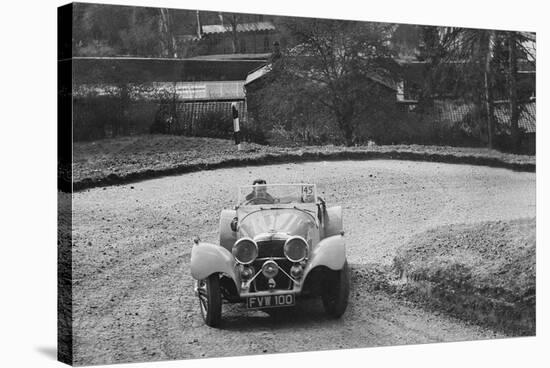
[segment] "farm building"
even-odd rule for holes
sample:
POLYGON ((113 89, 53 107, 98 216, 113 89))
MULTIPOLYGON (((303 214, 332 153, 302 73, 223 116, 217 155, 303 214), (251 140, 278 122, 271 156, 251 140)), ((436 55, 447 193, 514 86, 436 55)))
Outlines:
MULTIPOLYGON (((203 55, 238 54, 266 54, 270 53, 273 43, 278 39, 278 33, 274 23, 269 20, 265 20, 263 16, 255 16, 256 21, 238 21, 235 17, 229 16, 225 18, 220 12, 219 17, 219 22, 216 24, 202 24, 200 14, 197 10, 196 25, 196 34, 187 34, 176 36, 179 47, 183 50, 192 48, 196 54, 203 55)), ((252 20, 249 15, 247 20, 252 20)))
POLYGON ((149 132, 153 124, 167 125, 158 131, 181 133, 193 135, 197 133, 197 125, 206 114, 231 117, 231 103, 236 102, 244 123, 247 117, 244 90, 244 82, 249 71, 264 64, 266 60, 257 56, 254 60, 245 55, 222 55, 185 59, 161 59, 120 57, 98 58, 77 57, 73 59, 74 82, 73 93, 75 109, 75 140, 95 139, 122 134, 136 134, 149 132))
MULTIPOLYGON (((420 62, 406 62, 403 68, 400 81, 394 82, 373 75, 371 79, 384 88, 380 88, 381 98, 385 103, 380 104, 380 109, 393 110, 406 114, 406 119, 412 122, 416 121, 420 124, 438 125, 436 130, 447 130, 460 129, 467 135, 483 140, 487 133, 479 130, 480 112, 476 110, 475 104, 456 97, 436 98, 430 108, 423 107, 421 113, 418 109, 419 82, 426 72, 426 63, 420 62)), ((535 154, 536 118, 536 100, 534 87, 535 77, 534 71, 528 70, 522 70, 520 74, 520 92, 525 101, 519 105, 520 114, 518 123, 521 134, 520 148, 523 153, 535 154), (533 96, 527 99, 528 94, 533 96)), ((254 115, 255 111, 253 98, 255 93, 273 79, 266 77, 272 72, 273 64, 267 64, 253 70, 248 74, 244 84, 247 93, 249 114, 254 115)), ((494 108, 496 127, 496 134, 500 137, 499 144, 505 144, 510 134, 510 109, 508 100, 495 101, 494 108)), ((391 115, 399 119, 398 114, 391 115)))
POLYGON ((215 54, 244 53, 269 53, 273 43, 277 36, 275 26, 270 22, 256 22, 252 23, 237 24, 236 29, 237 36, 236 41, 236 51, 233 47, 234 37, 231 25, 226 24, 218 25, 206 25, 202 26, 202 38, 200 42, 206 43, 210 52, 215 54))

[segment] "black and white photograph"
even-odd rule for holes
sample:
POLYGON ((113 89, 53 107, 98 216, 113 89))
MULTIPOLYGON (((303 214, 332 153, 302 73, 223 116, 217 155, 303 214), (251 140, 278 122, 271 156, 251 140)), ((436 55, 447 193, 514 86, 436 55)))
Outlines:
POLYGON ((57 210, 57 360, 74 366, 211 358, 488 340, 537 336, 537 195, 536 191, 537 77, 537 34, 534 29, 482 28, 313 17, 207 10, 200 10, 200 3, 182 2, 181 8, 75 3, 57 7, 57 210))

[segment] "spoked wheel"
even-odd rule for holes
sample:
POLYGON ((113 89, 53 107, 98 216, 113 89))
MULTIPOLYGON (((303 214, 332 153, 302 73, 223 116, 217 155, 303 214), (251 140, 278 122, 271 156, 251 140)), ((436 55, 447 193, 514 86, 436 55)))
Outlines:
POLYGON ((218 326, 221 321, 221 307, 222 303, 221 296, 219 278, 219 274, 212 274, 207 279, 199 280, 198 283, 198 294, 200 305, 201 313, 206 325, 213 327, 218 326))
POLYGON ((324 286, 324 289, 322 293, 322 299, 325 311, 330 316, 337 319, 343 315, 348 305, 349 287, 350 278, 349 273, 349 269, 347 261, 341 271, 331 272, 330 276, 324 286))

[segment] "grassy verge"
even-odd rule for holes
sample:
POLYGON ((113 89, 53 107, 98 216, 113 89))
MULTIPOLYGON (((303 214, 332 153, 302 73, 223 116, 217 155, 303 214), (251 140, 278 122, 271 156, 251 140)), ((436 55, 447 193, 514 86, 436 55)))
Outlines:
POLYGON ((383 280, 382 287, 407 299, 445 311, 465 319, 493 327, 513 335, 535 335, 536 279, 535 272, 536 244, 535 219, 522 219, 508 222, 490 222, 473 225, 455 225, 439 228, 422 234, 400 249, 394 261, 394 269, 400 277, 392 281, 383 280))
POLYGON ((395 159, 429 161, 493 166, 525 171, 535 172, 535 156, 514 155, 481 148, 460 148, 456 147, 408 145, 356 147, 326 146, 310 146, 295 148, 285 148, 245 143, 242 151, 237 151, 234 143, 230 140, 162 135, 143 135, 134 137, 126 137, 89 142, 76 142, 73 146, 73 174, 74 190, 80 190, 93 187, 128 183, 163 176, 224 167, 324 160, 363 159, 395 159))

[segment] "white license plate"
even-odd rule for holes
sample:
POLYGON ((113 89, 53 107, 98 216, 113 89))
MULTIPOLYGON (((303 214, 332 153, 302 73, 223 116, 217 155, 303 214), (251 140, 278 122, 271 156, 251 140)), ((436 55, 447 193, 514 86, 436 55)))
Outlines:
POLYGON ((255 296, 247 297, 247 308, 251 309, 264 308, 282 307, 287 306, 291 306, 295 305, 295 298, 294 294, 283 294, 281 295, 273 295, 255 296))

